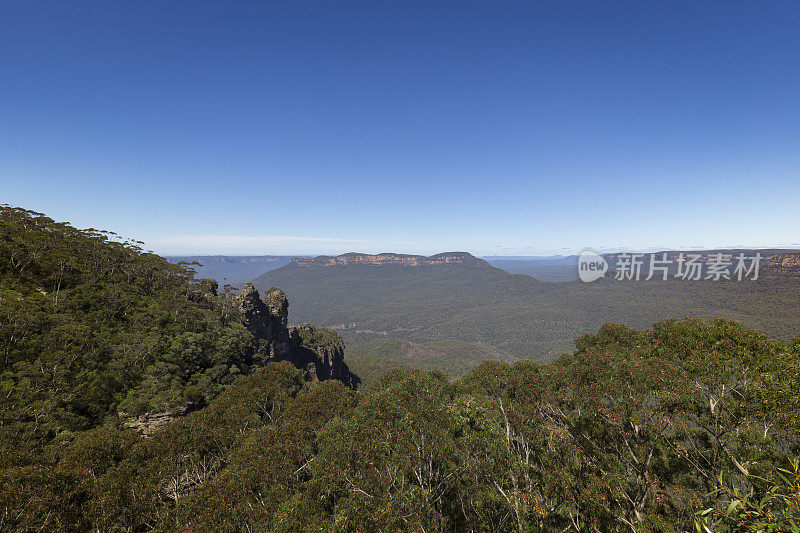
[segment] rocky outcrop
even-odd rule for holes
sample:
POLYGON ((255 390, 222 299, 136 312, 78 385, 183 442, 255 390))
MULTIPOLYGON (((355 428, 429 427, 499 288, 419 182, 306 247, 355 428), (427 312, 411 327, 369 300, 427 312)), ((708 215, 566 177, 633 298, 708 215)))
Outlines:
POLYGON ((144 413, 137 416, 132 416, 125 413, 118 413, 123 420, 124 426, 135 430, 146 436, 150 436, 154 432, 170 423, 176 419, 186 415, 189 410, 189 406, 181 406, 169 411, 149 412, 144 413))
POLYGON ((337 379, 350 388, 356 389, 360 379, 350 371, 344 360, 344 345, 340 336, 335 332, 306 324, 295 327, 288 327, 288 302, 284 291, 273 287, 266 291, 263 300, 252 284, 247 283, 240 295, 240 308, 243 322, 256 339, 257 347, 255 357, 265 363, 272 361, 288 361, 298 368, 303 369, 308 380, 337 379))
POLYGON ((286 327, 288 319, 288 300, 284 291, 281 289, 275 287, 271 287, 264 295, 263 300, 266 304, 271 314, 279 319, 282 327, 286 327))
POLYGON ((391 253, 383 253, 374 255, 355 253, 349 253, 337 256, 320 256, 312 258, 293 258, 290 263, 297 266, 323 266, 327 267, 334 266, 359 265, 397 265, 413 267, 440 265, 464 265, 478 267, 490 267, 489 263, 466 252, 445 252, 428 257, 419 255, 410 255, 391 253))
POLYGON ((316 327, 309 324, 303 324, 289 329, 294 353, 305 367, 310 379, 335 379, 340 381, 350 388, 356 389, 360 380, 356 375, 352 373, 344 360, 344 344, 340 335, 335 331, 316 327))
MULTIPOLYGON (((257 365, 270 362, 287 361, 304 371, 307 381, 335 379, 354 390, 361 381, 348 367, 344 360, 344 344, 337 332, 306 324, 288 328, 288 301, 283 290, 273 287, 266 291, 262 300, 254 286, 248 282, 238 297, 242 321, 256 341, 251 361, 257 365)), ((124 426, 135 430, 147 437, 176 419, 186 415, 199 406, 185 405, 166 410, 147 412, 137 415, 122 412, 118 413, 124 426)), ((190 489, 196 481, 196 474, 186 474, 171 480, 169 495, 179 495, 190 489)), ((198 298, 217 288, 215 284, 198 287, 198 298)))
POLYGON ((240 300, 240 309, 243 322, 257 341, 256 357, 264 362, 282 360, 286 360, 291 348, 289 333, 287 328, 288 312, 288 302, 282 290, 273 288, 266 292, 269 298, 268 303, 261 299, 257 290, 252 284, 247 283, 239 296, 240 300))

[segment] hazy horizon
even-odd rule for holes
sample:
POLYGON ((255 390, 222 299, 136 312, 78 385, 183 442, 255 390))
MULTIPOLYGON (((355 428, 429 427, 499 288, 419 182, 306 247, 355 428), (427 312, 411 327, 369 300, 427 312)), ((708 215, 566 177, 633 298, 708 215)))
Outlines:
MULTIPOLYGON (((355 250, 350 250, 338 253, 316 253, 288 254, 266 253, 241 254, 207 253, 164 253, 158 254, 168 258, 181 257, 301 257, 334 256, 352 253, 369 255, 390 254, 429 256, 444 253, 456 253, 465 252, 477 257, 487 259, 542 259, 563 258, 571 256, 577 256, 585 248, 569 252, 564 252, 523 255, 503 254, 486 254, 474 253, 467 250, 446 249, 431 253, 401 252, 390 250, 384 250, 377 252, 366 252, 355 250)), ((736 250, 779 250, 796 251, 800 250, 800 244, 793 245, 763 246, 728 246, 706 247, 683 247, 671 248, 665 247, 633 248, 613 248, 605 249, 587 248, 603 254, 624 253, 651 253, 665 251, 677 251, 736 250)))

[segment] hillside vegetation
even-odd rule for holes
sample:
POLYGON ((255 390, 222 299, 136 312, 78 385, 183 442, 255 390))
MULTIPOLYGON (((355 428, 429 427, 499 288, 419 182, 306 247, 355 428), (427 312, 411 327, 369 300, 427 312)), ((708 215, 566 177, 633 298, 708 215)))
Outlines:
POLYGON ((209 405, 144 438, 110 423, 75 436, 38 464, 7 456, 0 472, 1 529, 5 530, 70 531, 553 531, 685 531, 704 525, 711 531, 791 531, 800 516, 799 476, 793 459, 798 451, 798 429, 800 344, 777 344, 732 322, 719 319, 711 323, 667 321, 642 332, 611 324, 577 340, 578 350, 549 364, 486 362, 453 384, 440 372, 394 371, 365 393, 352 392, 335 381, 306 383, 298 370, 285 363, 271 363, 248 376, 241 377, 209 405))
POLYGON ((350 365, 362 380, 363 387, 368 388, 376 384, 383 375, 394 369, 443 370, 452 378, 460 377, 482 362, 490 360, 513 362, 517 359, 507 355, 486 344, 465 342, 453 340, 418 343, 391 337, 384 337, 361 343, 350 344, 347 348, 347 358, 350 365))
MULTIPOLYGON (((386 373, 364 392, 353 391, 338 380, 309 380, 307 359, 321 357, 319 369, 341 368, 342 346, 338 334, 307 325, 287 329, 284 292, 247 287, 240 298, 215 294, 214 284, 106 232, 77 229, 23 209, 0 208, 0 531, 24 532, 481 531, 492 532, 563 531, 796 531, 800 513, 800 340, 776 342, 729 319, 662 321, 643 331, 611 323, 575 340, 575 349, 550 363, 485 361, 454 382, 441 372, 406 369, 386 373), (131 426, 128 415, 159 410, 170 415, 155 427, 131 426), (304 358, 300 366, 272 359, 272 354, 292 355, 296 342, 304 358)), ((407 365, 429 365, 444 353, 501 358, 493 348, 431 340, 407 365)), ((491 285, 498 272, 486 267, 484 282, 491 285)), ((431 298, 458 292, 453 282, 431 298)))

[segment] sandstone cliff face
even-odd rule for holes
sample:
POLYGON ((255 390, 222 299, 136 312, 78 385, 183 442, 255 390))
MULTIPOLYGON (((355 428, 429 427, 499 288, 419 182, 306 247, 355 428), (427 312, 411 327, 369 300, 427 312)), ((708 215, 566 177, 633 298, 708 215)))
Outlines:
POLYGON ((165 426, 176 419, 186 415, 190 411, 189 406, 180 406, 168 411, 152 412, 147 412, 137 416, 130 416, 123 412, 119 414, 123 421, 124 426, 138 431, 144 435, 149 436, 157 430, 165 426))
POLYGON ((259 297, 259 293, 252 284, 247 283, 240 295, 240 306, 243 322, 253 335, 257 343, 257 349, 256 356, 264 362, 285 360, 291 349, 289 334, 286 325, 288 317, 288 303, 282 290, 275 289, 268 292, 272 299, 269 306, 259 297), (283 303, 279 302, 281 294, 283 298, 283 303), (278 290, 280 294, 273 292, 278 290))
POLYGON ((768 257, 764 263, 763 267, 766 272, 772 271, 789 274, 800 275, 800 253, 782 253, 768 257))
POLYGON ((329 256, 320 256, 313 258, 293 258, 290 263, 299 266, 342 266, 355 264, 360 265, 397 265, 413 267, 437 265, 465 265, 479 267, 490 267, 489 263, 466 252, 447 252, 428 257, 417 255, 410 255, 391 253, 383 253, 374 255, 355 253, 349 253, 333 257, 329 256))
POLYGON ((344 360, 344 344, 340 335, 335 331, 316 327, 309 324, 305 324, 290 328, 290 335, 295 356, 303 363, 310 378, 322 380, 335 379, 340 381, 350 388, 356 389, 361 380, 351 372, 344 360))
POLYGON ((247 283, 240 296, 240 307, 244 324, 250 330, 257 342, 257 350, 256 357, 264 362, 277 361, 288 361, 298 368, 303 369, 308 380, 337 379, 350 388, 356 389, 360 379, 350 371, 344 360, 344 347, 341 337, 333 331, 315 327, 308 324, 295 327, 287 327, 288 315, 288 301, 284 292, 280 289, 272 288, 267 291, 262 299, 253 284, 247 283))
POLYGON ((272 315, 278 317, 283 328, 287 326, 288 314, 288 300, 284 291, 278 288, 272 287, 264 295, 263 299, 272 315))

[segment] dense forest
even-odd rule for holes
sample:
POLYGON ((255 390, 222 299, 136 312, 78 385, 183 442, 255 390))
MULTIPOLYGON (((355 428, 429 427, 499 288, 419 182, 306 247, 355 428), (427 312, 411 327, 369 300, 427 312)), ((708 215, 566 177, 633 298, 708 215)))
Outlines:
MULTIPOLYGON (((576 339, 573 350, 550 363, 486 361, 454 381, 439 371, 394 370, 365 391, 354 391, 336 380, 309 380, 307 372, 286 361, 273 363, 242 319, 236 295, 194 275, 186 265, 174 265, 104 231, 78 229, 20 208, 0 208, 0 531, 488 531, 800 531, 800 338, 778 342, 729 319, 662 321, 640 331, 612 322, 576 339), (130 417, 155 411, 170 413, 171 421, 145 434, 129 425, 130 417)), ((336 335, 303 328, 308 351, 339 339, 336 335)))

